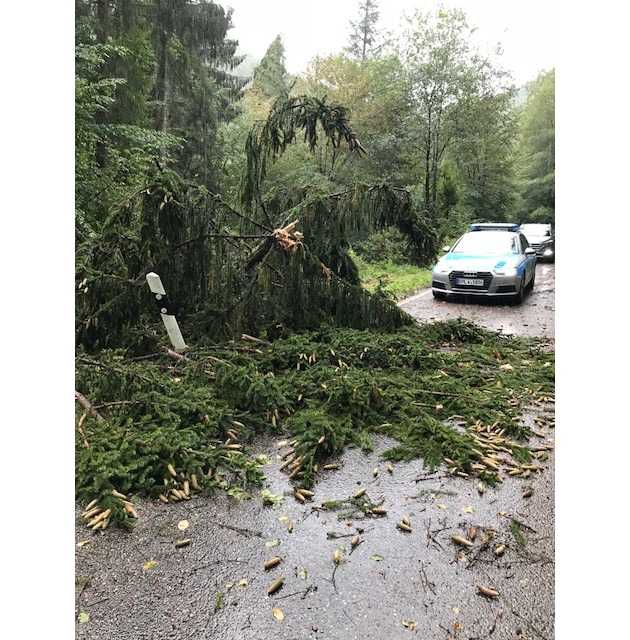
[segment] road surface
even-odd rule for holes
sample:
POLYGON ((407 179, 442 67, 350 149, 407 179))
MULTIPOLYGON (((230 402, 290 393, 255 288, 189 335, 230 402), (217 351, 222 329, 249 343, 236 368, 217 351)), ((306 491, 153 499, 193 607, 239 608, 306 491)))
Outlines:
POLYGON ((443 320, 460 317, 466 318, 484 327, 512 334, 554 338, 554 304, 555 282, 555 265, 547 263, 539 263, 536 268, 536 281, 534 289, 525 299, 521 305, 508 305, 504 299, 492 299, 486 300, 470 296, 466 299, 458 297, 456 301, 439 301, 434 299, 429 288, 399 303, 402 308, 420 321, 443 320))
MULTIPOLYGON (((259 447, 271 460, 265 467, 269 490, 285 497, 277 507, 264 507, 259 498, 237 502, 223 495, 170 505, 147 500, 138 503, 139 524, 132 533, 113 529, 101 534, 91 534, 76 518, 76 613, 89 613, 89 621, 77 624, 77 638, 101 640, 215 639, 220 640, 394 640, 412 638, 431 640, 552 640, 554 633, 554 495, 553 454, 544 472, 526 481, 511 477, 480 496, 473 481, 437 473, 429 474, 420 460, 395 464, 393 474, 388 473, 379 455, 390 444, 383 438, 369 456, 350 449, 341 458, 341 469, 329 472, 316 486, 314 501, 306 506, 294 501, 286 475, 281 472, 276 440, 260 441, 259 447), (336 513, 313 510, 312 505, 353 495, 362 486, 373 500, 383 499, 388 516, 364 520, 354 517, 339 520, 336 513), (468 552, 464 558, 449 538, 471 526, 496 533, 492 545, 482 553, 468 552), (491 585, 501 594, 494 600, 478 595, 477 585, 491 585), (283 588, 274 596, 267 596, 268 585, 279 576, 286 578, 283 588), (510 526, 513 518, 521 522, 525 545, 519 544, 510 526), (267 573, 262 563, 275 554, 283 558, 282 564, 267 573), (413 531, 406 534, 395 527, 403 515, 409 515, 413 531), (344 559, 333 576, 333 552, 341 547, 344 559), (362 543, 351 553, 350 536, 361 530, 362 543), (192 541, 189 547, 176 549, 173 543, 184 536, 192 541), (495 543, 508 545, 502 557, 493 555, 495 543), (535 489, 532 498, 522 497, 526 483, 535 489), (190 524, 184 533, 177 526, 182 519, 190 524), (272 608, 280 609, 284 620, 275 619, 272 608), (153 568, 143 568, 152 560, 153 568)), ((539 265, 536 289, 522 307, 434 302, 430 293, 408 299, 401 305, 422 321, 461 316, 506 332, 553 336, 553 266, 539 265)), ((552 415, 552 406, 535 407, 522 419, 529 424, 536 414, 552 415)), ((553 442, 553 428, 549 425, 536 441, 553 442)))

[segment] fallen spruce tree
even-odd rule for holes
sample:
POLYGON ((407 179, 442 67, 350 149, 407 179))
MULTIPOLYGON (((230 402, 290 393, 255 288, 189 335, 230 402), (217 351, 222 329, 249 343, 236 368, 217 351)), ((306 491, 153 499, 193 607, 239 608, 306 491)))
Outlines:
POLYGON ((386 454, 392 459, 422 457, 430 467, 446 462, 455 473, 478 476, 491 483, 499 478, 494 448, 502 446, 517 464, 527 464, 530 454, 518 440, 527 433, 516 421, 525 401, 552 393, 553 359, 534 342, 500 337, 465 323, 445 323, 420 328, 384 294, 370 294, 361 287, 348 248, 353 233, 395 225, 406 235, 418 264, 434 258, 437 238, 425 216, 414 208, 408 191, 388 184, 350 185, 330 194, 305 186, 264 198, 262 187, 268 167, 301 133, 312 151, 322 139, 336 150, 343 146, 352 154, 365 153, 341 106, 302 96, 277 100, 266 122, 253 128, 246 145, 247 165, 239 208, 181 177, 158 162, 144 187, 121 202, 100 222, 77 220, 77 428, 76 449, 77 497, 86 507, 84 517, 94 530, 113 522, 131 526, 136 516, 132 495, 148 495, 167 502, 189 498, 192 493, 222 490, 239 497, 263 481, 262 461, 249 454, 248 445, 257 433, 283 433, 292 440, 284 467, 296 485, 308 491, 322 465, 349 446, 369 447, 374 432, 390 436, 400 443, 386 454), (144 280, 147 272, 158 271, 171 295, 191 349, 184 356, 169 352, 144 280), (444 344, 455 345, 455 351, 440 350, 444 344))
POLYGON ((459 320, 386 332, 331 328, 294 334, 268 344, 243 340, 195 347, 184 357, 166 351, 138 358, 118 349, 77 357, 77 385, 91 405, 82 407, 76 453, 78 497, 84 504, 96 500, 103 510, 112 509, 105 519, 131 524, 135 514, 124 505, 131 495, 146 495, 166 501, 186 500, 193 493, 223 490, 238 498, 263 481, 264 461, 250 454, 248 446, 257 434, 285 435, 291 442, 284 465, 295 486, 309 489, 323 468, 350 445, 370 449, 373 434, 388 435, 399 442, 384 455, 391 460, 409 460, 420 456, 432 468, 446 461, 452 472, 478 477, 488 483, 497 482, 502 464, 513 470, 530 461, 531 453, 521 439, 530 433, 518 420, 525 406, 553 394, 553 355, 535 341, 498 335, 459 320), (510 455, 506 462, 496 455, 503 450, 510 455))
POLYGON ((155 311, 145 283, 146 272, 157 271, 178 308, 178 317, 187 322, 192 338, 228 339, 243 332, 254 335, 315 328, 323 321, 358 328, 394 328, 410 323, 409 318, 384 296, 370 296, 361 288, 356 268, 349 254, 351 235, 394 225, 406 235, 418 264, 430 262, 436 254, 436 236, 424 214, 415 208, 408 190, 388 184, 352 184, 330 194, 306 185, 264 197, 261 191, 268 167, 302 132, 310 150, 322 141, 334 148, 345 147, 348 153, 357 155, 365 152, 348 122, 345 108, 305 96, 277 100, 266 122, 253 128, 246 145, 247 164, 239 207, 211 193, 158 163, 146 180, 146 186, 129 195, 101 221, 77 220, 77 341, 88 350, 124 345, 144 352, 156 344, 149 329, 155 311))

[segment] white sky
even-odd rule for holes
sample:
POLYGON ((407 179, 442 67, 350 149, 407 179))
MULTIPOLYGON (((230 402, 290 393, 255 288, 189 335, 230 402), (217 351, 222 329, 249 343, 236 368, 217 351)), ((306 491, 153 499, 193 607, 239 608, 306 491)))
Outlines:
MULTIPOLYGON (((519 85, 535 77, 539 71, 555 66, 555 42, 560 36, 555 28, 555 0, 448 0, 440 3, 429 0, 380 0, 380 28, 395 31, 399 27, 403 13, 411 13, 417 8, 424 10, 436 8, 439 4, 458 7, 466 12, 470 25, 478 27, 477 35, 480 46, 493 48, 499 41, 503 46, 502 66, 511 72, 515 82, 519 85)), ((239 40, 241 52, 260 58, 277 34, 281 34, 285 47, 288 72, 295 74, 303 71, 314 56, 339 52, 347 43, 350 19, 355 19, 359 0, 217 0, 222 6, 234 8, 233 20, 234 28, 228 35, 239 40)))

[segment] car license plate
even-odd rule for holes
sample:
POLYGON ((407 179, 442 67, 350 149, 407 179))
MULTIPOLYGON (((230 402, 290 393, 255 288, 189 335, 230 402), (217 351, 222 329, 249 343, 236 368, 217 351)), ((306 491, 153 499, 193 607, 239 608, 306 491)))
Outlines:
POLYGON ((456 278, 456 284, 460 285, 477 286, 483 286, 485 280, 476 278, 456 278))

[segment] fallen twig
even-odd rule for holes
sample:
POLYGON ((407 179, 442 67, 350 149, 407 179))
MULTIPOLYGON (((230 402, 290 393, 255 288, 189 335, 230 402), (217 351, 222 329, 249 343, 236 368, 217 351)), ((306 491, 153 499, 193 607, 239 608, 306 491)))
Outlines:
POLYGON ((87 411, 82 414, 82 415, 78 422, 77 427, 78 430, 82 437, 84 442, 84 445, 87 449, 90 446, 83 428, 83 424, 88 415, 87 411))
POLYGON ((331 579, 332 584, 335 591, 336 593, 337 591, 337 589, 335 579, 335 574, 339 564, 336 563, 334 566, 332 574, 331 579))
POLYGON ((268 341, 248 335, 243 333, 241 336, 241 339, 253 342, 267 346, 271 346, 271 343, 268 341))
POLYGON ((227 529, 249 537, 256 537, 263 538, 265 537, 262 532, 225 524, 214 521, 211 523, 221 528, 227 529))
POLYGON ((190 359, 185 356, 172 350, 173 349, 167 348, 165 346, 164 351, 167 355, 173 359, 180 361, 187 361, 190 359))
POLYGON ((424 563, 421 562, 420 573, 423 590, 426 594, 427 588, 434 595, 436 595, 435 583, 429 580, 426 574, 425 568, 424 567, 424 563))
POLYGON ((98 422, 105 422, 104 418, 97 412, 91 402, 82 394, 77 390, 75 390, 75 398, 78 403, 83 407, 88 414, 96 418, 98 422))
POLYGON ((276 596, 273 600, 279 600, 289 598, 301 594, 303 599, 312 591, 313 591, 317 588, 310 584, 305 590, 293 592, 292 593, 280 596, 276 596))

